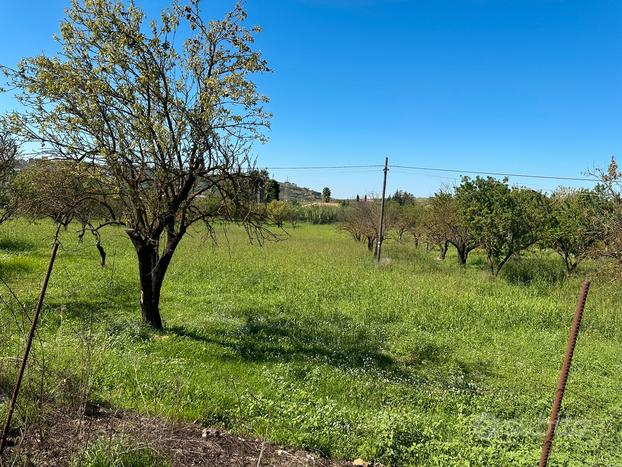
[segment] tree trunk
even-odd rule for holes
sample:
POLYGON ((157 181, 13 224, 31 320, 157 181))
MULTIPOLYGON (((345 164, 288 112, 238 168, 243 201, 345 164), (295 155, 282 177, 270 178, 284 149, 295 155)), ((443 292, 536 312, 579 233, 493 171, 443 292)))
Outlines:
POLYGON ((469 250, 465 247, 467 246, 459 246, 461 247, 456 247, 458 255, 458 261, 461 266, 466 266, 467 258, 468 258, 469 250))
POLYGON ((144 323, 161 331, 163 327, 159 307, 161 290, 164 278, 173 255, 185 231, 186 230, 176 233, 170 231, 167 235, 166 247, 161 256, 159 249, 159 240, 148 239, 146 240, 129 232, 128 233, 134 245, 138 257, 139 275, 141 290, 141 301, 140 299, 142 317, 144 323))
POLYGON ((449 244, 448 240, 443 243, 441 243, 439 244, 440 250, 439 260, 443 260, 445 259, 449 244))
POLYGON ((138 258, 139 274, 141 290, 141 295, 140 302, 143 321, 146 324, 156 329, 163 329, 159 306, 160 294, 163 276, 160 272, 159 257, 157 248, 148 244, 143 244, 135 247, 138 258))

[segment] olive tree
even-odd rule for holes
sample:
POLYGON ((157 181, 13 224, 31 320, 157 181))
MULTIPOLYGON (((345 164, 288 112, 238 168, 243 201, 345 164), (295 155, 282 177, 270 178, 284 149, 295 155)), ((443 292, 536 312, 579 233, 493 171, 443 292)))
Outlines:
POLYGON ((253 80, 255 74, 268 71, 267 64, 252 46, 257 29, 245 26, 246 14, 239 5, 221 20, 208 22, 203 18, 199 0, 191 0, 186 6, 175 2, 155 21, 148 23, 145 14, 132 2, 126 3, 120 0, 72 0, 57 36, 60 52, 53 57, 42 55, 22 60, 15 70, 4 68, 10 85, 22 91, 17 97, 26 111, 10 115, 11 126, 27 140, 41 143, 43 152, 100 168, 102 175, 98 201, 108 208, 104 224, 115 223, 124 226, 137 254, 141 293, 141 309, 144 322, 156 328, 162 328, 159 304, 163 280, 178 245, 190 227, 197 222, 211 223, 214 218, 228 212, 253 226, 253 216, 240 205, 240 179, 244 178, 250 144, 262 138, 270 118, 263 108, 268 99, 259 93, 253 80), (206 198, 219 199, 224 202, 205 202, 206 198))

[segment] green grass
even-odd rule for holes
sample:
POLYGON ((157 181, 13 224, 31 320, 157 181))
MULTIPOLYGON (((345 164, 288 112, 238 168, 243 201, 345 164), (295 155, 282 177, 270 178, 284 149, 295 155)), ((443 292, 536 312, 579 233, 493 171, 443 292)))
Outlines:
POLYGON ((164 458, 160 456, 153 450, 147 447, 136 445, 123 438, 113 438, 111 439, 100 439, 91 444, 84 450, 76 456, 71 465, 73 467, 168 467, 169 463, 164 458))
MULTIPOLYGON (((46 393, 59 401, 86 380, 94 399, 158 416, 175 417, 265 437, 276 442, 310 448, 334 457, 375 459, 389 465, 533 465, 537 462, 581 279, 580 274, 565 279, 558 257, 533 253, 513 262, 498 279, 489 278, 482 258, 474 254, 465 270, 450 255, 444 263, 412 246, 388 242, 383 250, 389 259, 377 269, 365 248, 331 226, 302 226, 281 242, 251 245, 242 231, 231 227, 218 246, 212 246, 200 230, 183 240, 166 278, 161 305, 166 331, 155 333, 139 325, 137 266, 130 243, 121 230, 108 230, 103 239, 108 252, 108 267, 98 268, 98 253, 88 238, 78 245, 74 231, 66 232, 50 286, 35 356, 45 354, 46 365, 54 371, 46 393)), ((552 454, 552 465, 622 465, 622 324, 620 283, 597 275, 593 283, 567 389, 561 423, 552 454)), ((15 222, 0 227, 0 278, 8 282, 31 309, 47 262, 52 225, 15 222)), ((2 308, 1 356, 17 355, 22 347, 24 319, 2 308)))

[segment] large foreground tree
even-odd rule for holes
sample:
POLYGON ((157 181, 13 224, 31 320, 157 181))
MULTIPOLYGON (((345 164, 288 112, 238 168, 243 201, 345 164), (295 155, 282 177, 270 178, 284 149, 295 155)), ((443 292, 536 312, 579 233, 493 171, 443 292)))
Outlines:
POLYGON ((190 226, 202 220, 210 225, 213 219, 231 215, 253 225, 252 212, 243 204, 249 197, 242 182, 250 143, 261 138, 269 118, 263 107, 267 99, 259 93, 252 79, 255 74, 268 71, 267 64, 253 48, 254 33, 259 30, 244 26, 246 14, 239 5, 221 20, 208 22, 202 18, 198 0, 182 5, 176 2, 155 21, 148 24, 144 13, 131 1, 127 3, 120 0, 73 0, 58 36, 60 51, 55 57, 39 56, 22 60, 16 70, 4 68, 11 85, 22 91, 18 99, 27 111, 9 116, 13 127, 25 140, 42 143, 42 153, 96 167, 101 172, 99 188, 93 193, 106 209, 104 224, 123 224, 137 254, 141 291, 141 308, 144 322, 156 328, 163 328, 159 307, 161 287, 175 250, 190 226))

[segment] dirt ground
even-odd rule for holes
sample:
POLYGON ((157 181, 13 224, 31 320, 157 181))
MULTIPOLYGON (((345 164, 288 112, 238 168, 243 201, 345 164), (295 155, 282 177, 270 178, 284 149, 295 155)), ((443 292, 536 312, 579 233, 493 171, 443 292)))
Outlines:
POLYGON ((288 449, 256 439, 243 438, 226 432, 202 427, 198 424, 166 421, 125 411, 114 410, 97 406, 88 410, 86 415, 80 416, 70 411, 59 411, 46 417, 24 433, 22 437, 11 439, 15 445, 5 451, 5 465, 65 466, 91 441, 105 437, 123 436, 135 443, 150 447, 170 461, 173 466, 208 466, 223 467, 262 466, 266 467, 297 466, 353 466, 352 462, 331 460, 314 453, 288 449))

